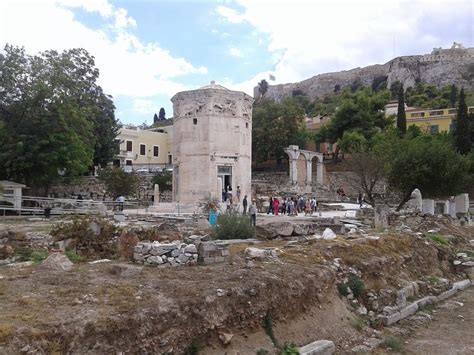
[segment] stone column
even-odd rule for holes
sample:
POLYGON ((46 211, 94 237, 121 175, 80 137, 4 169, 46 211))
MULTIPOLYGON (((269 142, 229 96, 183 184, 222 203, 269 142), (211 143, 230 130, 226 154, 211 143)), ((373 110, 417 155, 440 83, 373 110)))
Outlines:
POLYGON ((289 170, 290 180, 292 184, 296 184, 297 182, 297 161, 299 157, 300 153, 299 148, 297 145, 290 145, 289 147, 284 149, 285 153, 287 153, 289 157, 289 170))
POLYGON ((306 184, 310 185, 312 182, 312 158, 310 157, 311 158, 306 158, 306 184))
POLYGON ((463 193, 458 195, 455 197, 456 215, 457 213, 461 213, 465 214, 468 213, 469 209, 469 196, 467 193, 463 193))
POLYGON ((215 198, 220 202, 222 202, 222 178, 218 177, 217 179, 216 194, 215 198))
POLYGON ((154 184, 154 206, 158 206, 158 205, 160 201, 160 195, 159 186, 158 184, 154 184))
POLYGON ((324 166, 322 161, 318 156, 317 167, 317 183, 322 185, 324 183, 323 166, 324 166))
POLYGON ((427 213, 433 215, 434 215, 434 200, 432 199, 423 199, 422 202, 422 211, 423 213, 427 213))

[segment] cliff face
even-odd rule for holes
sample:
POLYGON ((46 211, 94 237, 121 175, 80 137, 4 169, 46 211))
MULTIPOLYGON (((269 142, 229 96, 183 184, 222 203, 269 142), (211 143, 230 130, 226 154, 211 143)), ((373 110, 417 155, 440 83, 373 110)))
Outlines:
MULTIPOLYGON (((311 98, 320 97, 334 92, 335 86, 342 88, 360 81, 365 86, 371 86, 374 78, 386 76, 388 88, 396 79, 403 83, 405 88, 414 86, 417 81, 432 84, 438 87, 454 84, 467 88, 474 89, 474 47, 460 50, 456 49, 437 50, 428 55, 406 56, 396 58, 382 65, 375 65, 338 72, 321 74, 297 83, 292 83, 269 86, 265 96, 279 101, 284 98, 291 96, 294 90, 299 90, 311 98)), ((254 92, 255 97, 261 96, 255 87, 254 92)))

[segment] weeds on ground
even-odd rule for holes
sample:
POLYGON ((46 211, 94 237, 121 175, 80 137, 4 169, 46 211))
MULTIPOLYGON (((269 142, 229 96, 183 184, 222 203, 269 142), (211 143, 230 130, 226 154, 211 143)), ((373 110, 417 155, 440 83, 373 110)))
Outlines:
POLYGON ((348 292, 347 288, 350 288, 355 298, 360 298, 358 297, 362 296, 365 291, 365 286, 362 279, 356 275, 354 274, 350 274, 347 282, 345 282, 337 284, 337 286, 339 293, 343 296, 347 296, 348 292))
POLYGON ((249 216, 243 216, 238 213, 232 213, 220 214, 217 219, 217 224, 214 229, 211 236, 215 239, 244 239, 253 238, 255 235, 255 229, 252 225, 249 216))
POLYGON ((68 258, 71 262, 75 264, 85 261, 85 260, 82 256, 78 255, 75 251, 69 250, 71 251, 66 251, 65 253, 68 258))
POLYGON ((256 353, 256 355, 268 355, 270 354, 268 350, 263 349, 259 349, 256 353))
POLYGON ((263 320, 263 326, 266 333, 268 335, 272 342, 275 347, 278 347, 278 342, 274 334, 273 329, 273 322, 271 314, 272 313, 268 310, 263 320))
POLYGON ((355 329, 360 332, 364 329, 365 323, 362 319, 358 318, 356 318, 351 320, 350 325, 355 329))
POLYGON ((429 235, 425 235, 425 237, 431 240, 436 244, 440 246, 445 246, 449 244, 448 240, 443 236, 438 234, 427 234, 429 235))
POLYGON ((435 306, 432 304, 426 304, 422 306, 419 306, 418 311, 421 312, 430 313, 434 310, 435 306))
POLYGON ((184 354, 185 355, 198 355, 199 353, 199 348, 197 344, 193 341, 190 346, 185 349, 184 354))
POLYGON ((384 346, 385 346, 393 351, 397 352, 401 352, 403 348, 403 346, 402 341, 398 338, 393 336, 389 336, 384 339, 384 346))
POLYGON ((15 251, 15 255, 18 261, 31 261, 36 264, 38 264, 44 260, 48 257, 48 252, 45 250, 34 250, 26 248, 22 248, 24 249, 18 249, 15 251))
POLYGON ((383 328, 383 324, 381 320, 377 318, 373 320, 369 320, 369 326, 374 329, 379 330, 381 330, 383 328))
POLYGON ((293 343, 285 343, 281 349, 280 354, 281 355, 300 355, 298 347, 293 343))

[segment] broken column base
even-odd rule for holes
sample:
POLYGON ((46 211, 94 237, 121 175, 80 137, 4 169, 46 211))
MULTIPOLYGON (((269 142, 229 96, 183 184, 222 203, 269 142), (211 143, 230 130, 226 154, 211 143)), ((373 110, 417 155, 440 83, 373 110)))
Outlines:
POLYGON ((335 346, 334 342, 327 340, 320 340, 316 341, 299 348, 299 354, 302 355, 331 355, 335 353, 335 346))

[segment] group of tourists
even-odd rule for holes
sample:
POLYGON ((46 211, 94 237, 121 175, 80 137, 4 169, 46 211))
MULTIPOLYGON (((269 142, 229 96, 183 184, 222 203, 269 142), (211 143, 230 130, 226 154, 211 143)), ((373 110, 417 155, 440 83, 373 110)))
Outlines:
POLYGON ((281 202, 277 197, 270 197, 269 202, 269 206, 267 210, 267 214, 281 215, 296 216, 300 213, 304 213, 306 216, 311 215, 316 212, 318 207, 318 203, 316 197, 308 198, 301 196, 299 197, 287 197, 283 198, 281 202))
POLYGON ((257 213, 256 202, 257 201, 253 200, 249 203, 247 196, 245 194, 241 202, 241 196, 242 194, 240 186, 237 187, 234 197, 231 186, 226 186, 222 191, 222 200, 226 205, 226 213, 239 212, 240 210, 240 205, 242 205, 242 215, 249 215, 252 225, 255 226, 256 224, 256 215, 257 213))

